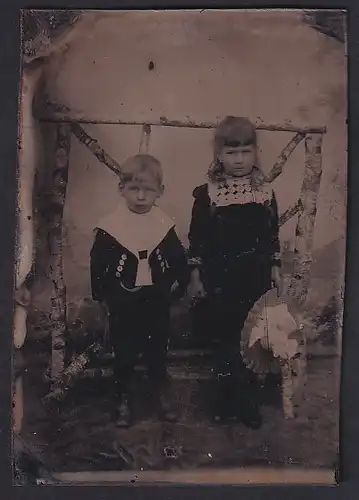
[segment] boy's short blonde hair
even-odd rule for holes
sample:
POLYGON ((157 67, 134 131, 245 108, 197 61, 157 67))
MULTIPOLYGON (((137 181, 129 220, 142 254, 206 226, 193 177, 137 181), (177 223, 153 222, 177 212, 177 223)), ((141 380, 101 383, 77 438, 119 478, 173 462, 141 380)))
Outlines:
POLYGON ((157 182, 160 187, 163 181, 163 173, 161 164, 159 160, 152 156, 147 154, 139 154, 126 159, 125 162, 121 165, 120 180, 120 184, 125 184, 132 181, 141 180, 145 177, 150 177, 157 182))

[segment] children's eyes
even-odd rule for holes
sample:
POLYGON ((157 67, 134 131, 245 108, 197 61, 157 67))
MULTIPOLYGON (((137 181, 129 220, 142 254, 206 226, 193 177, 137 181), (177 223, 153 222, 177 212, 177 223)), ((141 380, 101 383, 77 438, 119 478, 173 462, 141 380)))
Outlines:
MULTIPOLYGON (((144 194, 145 193, 148 192, 154 193, 156 190, 153 188, 147 188, 143 189, 144 194)), ((128 189, 132 192, 136 192, 136 193, 141 189, 135 186, 133 186, 128 189)))
POLYGON ((250 149, 245 149, 247 150, 235 151, 228 151, 226 154, 230 156, 230 155, 234 155, 239 153, 244 154, 248 154, 252 152, 250 149))

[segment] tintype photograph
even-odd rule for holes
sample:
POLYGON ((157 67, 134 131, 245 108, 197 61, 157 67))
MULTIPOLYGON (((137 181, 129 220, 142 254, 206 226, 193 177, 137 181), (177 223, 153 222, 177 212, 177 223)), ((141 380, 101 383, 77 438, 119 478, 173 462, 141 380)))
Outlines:
POLYGON ((347 170, 347 86, 346 13, 338 10, 239 10, 117 11, 23 10, 21 16, 21 80, 19 84, 18 199, 13 335, 13 434, 14 484, 265 484, 336 484, 339 459, 340 376, 346 233, 347 170))

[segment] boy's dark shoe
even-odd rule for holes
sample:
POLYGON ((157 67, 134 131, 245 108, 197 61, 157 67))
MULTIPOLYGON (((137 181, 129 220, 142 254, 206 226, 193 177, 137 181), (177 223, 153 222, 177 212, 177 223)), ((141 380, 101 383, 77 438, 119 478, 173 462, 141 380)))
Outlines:
POLYGON ((173 423, 177 421, 179 417, 178 412, 175 408, 171 400, 173 396, 170 390, 171 386, 167 379, 166 387, 164 387, 160 390, 158 400, 158 415, 159 419, 164 421, 173 423))
POLYGON ((164 421, 173 423, 177 421, 179 417, 177 411, 168 404, 164 402, 163 403, 161 402, 159 410, 159 418, 164 421))

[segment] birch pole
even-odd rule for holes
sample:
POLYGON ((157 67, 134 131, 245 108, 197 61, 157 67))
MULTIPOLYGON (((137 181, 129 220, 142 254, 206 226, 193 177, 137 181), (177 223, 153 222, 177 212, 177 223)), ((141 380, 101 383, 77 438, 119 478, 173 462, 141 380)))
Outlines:
MULTIPOLYGON (((62 215, 65 202, 70 144, 70 138, 71 132, 95 155, 97 159, 118 175, 121 167, 116 161, 103 150, 96 140, 91 137, 81 126, 75 123, 63 123, 57 125, 57 149, 55 155, 55 171, 62 172, 63 189, 56 195, 56 187, 53 192, 53 200, 56 208, 55 212, 57 219, 53 218, 52 224, 53 232, 51 248, 51 254, 53 262, 51 269, 54 292, 52 300, 52 309, 51 318, 53 326, 52 335, 52 353, 51 378, 54 382, 51 391, 44 400, 45 404, 65 399, 67 389, 71 388, 90 362, 92 356, 99 355, 104 348, 103 339, 90 345, 84 352, 72 359, 68 367, 64 371, 67 327, 66 318, 66 293, 63 275, 62 246, 62 215)), ((106 317, 106 333, 108 328, 106 317)))
POLYGON ((139 154, 147 154, 149 153, 149 149, 151 132, 151 126, 145 123, 142 127, 141 133, 141 137, 139 149, 139 154))
POLYGON ((305 133, 300 131, 290 140, 279 156, 279 158, 266 177, 266 182, 272 183, 282 172, 284 166, 289 158, 293 152, 303 139, 305 137, 305 133))
POLYGON ((62 222, 66 193, 68 176, 71 128, 68 124, 61 124, 57 126, 56 137, 56 146, 54 162, 53 181, 50 203, 48 208, 51 219, 49 233, 49 240, 51 256, 50 271, 50 275, 53 285, 53 290, 51 298, 52 347, 51 374, 51 380, 57 379, 64 369, 67 327, 66 314, 66 289, 64 281, 63 268, 62 222))
MULTIPOLYGON (((310 282, 314 228, 317 209, 317 201, 322 171, 322 134, 310 134, 305 137, 305 169, 299 202, 299 216, 296 231, 295 253, 292 277, 288 291, 293 300, 295 308, 302 307, 306 299, 310 282)), ((302 396, 303 387, 306 382, 306 341, 307 333, 301 325, 301 357, 296 360, 286 360, 281 363, 283 411, 286 418, 291 418, 295 417, 294 400, 298 402, 299 388, 302 396), (293 366, 296 362, 299 380, 295 381, 293 375, 293 366)))
POLYGON ((298 305, 302 305, 306 299, 310 278, 310 272, 312 261, 312 253, 314 229, 317 207, 317 201, 320 185, 322 170, 322 134, 312 134, 305 137, 305 170, 300 199, 302 209, 298 218, 296 233, 295 253, 293 274, 290 286, 291 294, 296 300, 298 305))
POLYGON ((67 390, 73 386, 78 378, 80 373, 84 372, 85 368, 93 357, 100 355, 103 351, 103 347, 100 343, 96 342, 87 347, 84 352, 77 356, 66 369, 61 372, 59 377, 55 381, 50 392, 45 396, 43 400, 45 404, 54 403, 52 402, 64 400, 66 396, 67 390))
POLYGON ((94 155, 100 162, 104 164, 113 172, 119 175, 121 171, 121 167, 113 158, 108 155, 105 151, 99 144, 96 139, 92 138, 78 123, 72 122, 71 125, 71 129, 74 134, 80 142, 84 144, 94 155))

